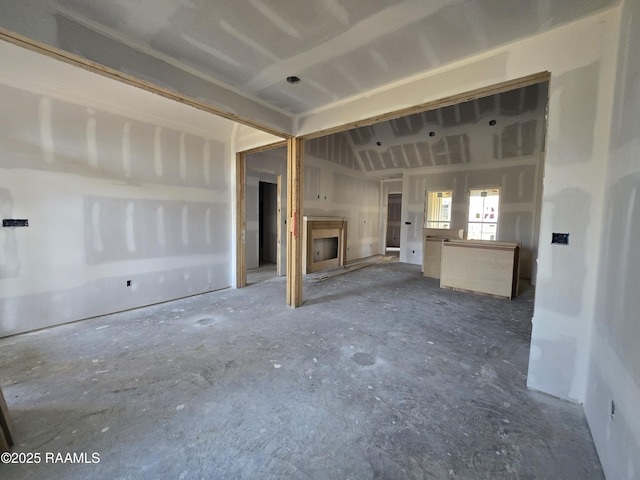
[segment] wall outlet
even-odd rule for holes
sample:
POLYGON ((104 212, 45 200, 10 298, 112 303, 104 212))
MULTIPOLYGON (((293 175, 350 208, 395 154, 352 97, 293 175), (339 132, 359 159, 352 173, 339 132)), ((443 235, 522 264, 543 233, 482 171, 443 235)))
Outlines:
POLYGON ((127 280, 126 282, 126 286, 128 287, 132 286, 132 282, 131 280, 127 280))
POLYGON ((29 226, 28 221, 27 219, 3 219, 2 222, 2 226, 5 227, 27 227, 29 226))
POLYGON ((552 239, 551 243, 553 244, 564 245, 568 245, 569 243, 569 233, 552 233, 552 239))
POLYGON ((615 403, 612 399, 611 404, 610 412, 611 418, 612 419, 614 419, 615 415, 616 408, 615 403))

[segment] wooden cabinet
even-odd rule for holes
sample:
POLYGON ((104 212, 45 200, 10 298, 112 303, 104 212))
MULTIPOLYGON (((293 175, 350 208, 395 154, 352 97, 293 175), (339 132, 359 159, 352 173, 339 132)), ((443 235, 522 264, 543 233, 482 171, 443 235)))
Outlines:
POLYGON ((423 244, 423 277, 440 278, 441 268, 441 259, 442 243, 448 240, 435 237, 425 237, 423 244))
POLYGON ((442 243, 440 287, 487 294, 510 299, 517 295, 518 291, 519 269, 519 252, 520 248, 518 243, 474 240, 451 240, 442 243))
POLYGON ((422 269, 424 277, 436 278, 440 278, 441 266, 441 258, 442 244, 450 239, 463 239, 463 230, 453 229, 433 229, 423 228, 423 247, 422 251, 423 255, 422 269))

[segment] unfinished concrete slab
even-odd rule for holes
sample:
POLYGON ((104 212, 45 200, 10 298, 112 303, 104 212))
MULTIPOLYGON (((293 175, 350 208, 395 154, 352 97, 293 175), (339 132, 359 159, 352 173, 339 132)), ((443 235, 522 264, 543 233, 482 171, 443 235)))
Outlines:
POLYGON ((581 407, 525 388, 534 291, 530 286, 512 301, 440 289, 437 280, 422 277, 419 266, 396 263, 382 263, 317 282, 305 280, 305 305, 294 310, 284 305, 285 278, 275 277, 238 290, 226 290, 11 337, 0 340, 1 384, 15 424, 16 452, 42 452, 41 464, 1 464, 0 477, 13 479, 160 478, 319 479, 531 479, 535 478, 604 479, 581 407), (86 453, 89 461, 99 458, 99 463, 44 463, 45 453, 86 453))

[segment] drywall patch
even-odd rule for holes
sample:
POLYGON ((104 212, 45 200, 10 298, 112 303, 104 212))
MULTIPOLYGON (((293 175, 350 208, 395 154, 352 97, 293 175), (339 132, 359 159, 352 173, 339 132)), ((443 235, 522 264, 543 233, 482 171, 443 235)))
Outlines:
POLYGON ((533 323, 532 340, 530 349, 529 372, 527 379, 527 387, 549 393, 564 399, 575 400, 571 398, 571 391, 577 359, 577 340, 574 338, 559 336, 553 339, 548 338, 549 326, 534 318, 533 323), (538 377, 537 372, 543 373, 544 383, 538 377))
POLYGON ((640 372, 640 353, 636 342, 640 335, 640 323, 637 319, 640 308, 640 296, 636 293, 640 282, 640 253, 637 248, 637 240, 640 236, 640 172, 633 175, 626 175, 608 189, 606 197, 605 216, 607 220, 602 248, 603 254, 601 265, 603 279, 596 304, 597 311, 596 320, 599 328, 630 371, 640 372))
POLYGON ((333 190, 332 192, 335 203, 340 203, 354 205, 377 205, 379 201, 379 196, 380 190, 378 181, 358 178, 336 172, 333 172, 333 190))
POLYGON ((210 185, 211 181, 211 155, 210 142, 207 140, 205 140, 203 146, 203 155, 202 153, 203 160, 203 178, 206 184, 206 185, 210 185))
POLYGON ((39 112, 40 134, 40 139, 43 161, 48 164, 53 164, 55 160, 54 155, 55 148, 53 134, 52 107, 52 102, 50 98, 43 97, 40 101, 39 112))
MULTIPOLYGON (((86 134, 87 138, 87 143, 88 163, 91 168, 97 168, 98 166, 97 132, 97 119, 93 116, 87 120, 87 130, 86 134)), ((93 115, 92 112, 88 114, 93 115)))
POLYGON ((123 127, 122 142, 122 162, 124 174, 127 177, 131 177, 132 173, 131 160, 131 122, 126 122, 123 127))
POLYGON ((305 165, 304 170, 304 186, 303 190, 304 194, 304 200, 307 201, 319 200, 322 198, 321 193, 321 169, 313 166, 305 165))
MULTIPOLYGON (((17 277, 20 271, 20 261, 18 245, 16 236, 17 232, 12 228, 2 228, 0 231, 0 279, 17 277)), ((12 218, 13 214, 13 201, 11 193, 7 188, 0 188, 0 214, 3 219, 8 218, 12 218)))
POLYGON ((154 131, 154 142, 153 146, 154 156, 154 165, 155 173, 157 177, 163 177, 162 148, 162 127, 158 126, 155 126, 154 131))
POLYGON ((173 200, 127 199, 93 196, 84 196, 84 230, 86 258, 89 265, 93 265, 116 261, 190 255, 222 253, 228 247, 229 241, 226 237, 225 230, 219 226, 228 224, 229 216, 227 203, 185 202, 173 200), (216 219, 215 229, 211 221, 207 221, 207 217, 216 219))
POLYGON ((595 124, 597 117, 598 87, 600 68, 599 61, 590 65, 573 70, 552 79, 551 98, 549 110, 549 150, 554 151, 556 155, 548 156, 546 160, 550 165, 582 163, 591 161, 594 139, 599 138, 595 128, 595 124))
POLYGON ((640 60, 635 52, 640 44, 640 29, 636 27, 640 14, 634 2, 626 2, 629 10, 636 9, 636 11, 623 16, 621 23, 620 50, 623 54, 618 56, 618 92, 615 104, 615 109, 611 133, 612 145, 620 147, 629 142, 638 141, 638 126, 640 122, 640 111, 639 104, 640 86, 637 81, 640 77, 640 60))

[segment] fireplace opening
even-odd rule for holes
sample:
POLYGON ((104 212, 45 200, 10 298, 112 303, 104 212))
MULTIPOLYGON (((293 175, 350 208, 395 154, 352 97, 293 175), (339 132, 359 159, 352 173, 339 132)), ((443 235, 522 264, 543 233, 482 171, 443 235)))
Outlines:
POLYGON ((313 261, 316 262, 334 259, 338 259, 338 249, 339 241, 338 237, 330 237, 326 238, 315 238, 313 242, 313 246, 314 254, 313 261))

